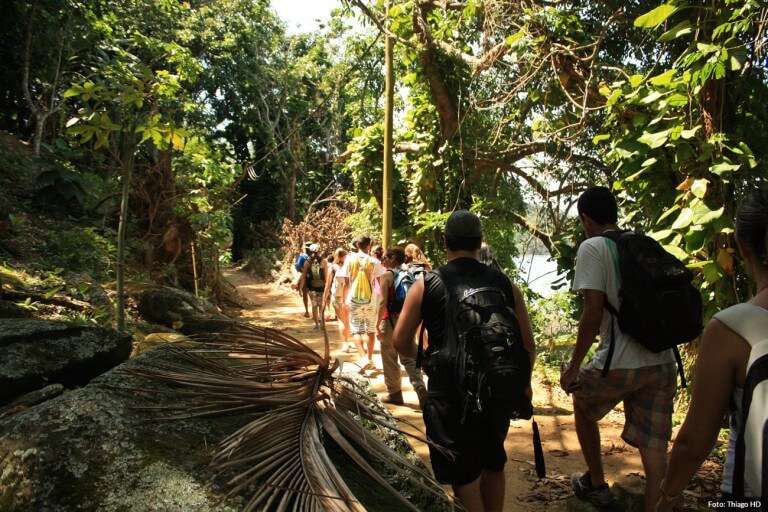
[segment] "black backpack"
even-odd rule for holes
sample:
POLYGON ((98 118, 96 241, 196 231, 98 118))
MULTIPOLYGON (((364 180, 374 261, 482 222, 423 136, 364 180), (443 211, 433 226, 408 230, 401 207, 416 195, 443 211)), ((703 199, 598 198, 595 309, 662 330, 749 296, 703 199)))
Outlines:
MULTIPOLYGON (((659 243, 650 237, 629 231, 607 231, 601 235, 614 242, 618 253, 618 267, 621 281, 619 295, 621 303, 618 309, 606 300, 605 307, 618 321, 619 328, 651 352, 658 353, 672 348, 678 363, 682 386, 686 387, 682 361, 676 345, 687 343, 696 338, 703 331, 701 293, 692 285, 693 275, 682 262, 661 247, 659 243)), ((605 365, 603 369, 603 376, 607 375, 614 348, 613 320, 611 326, 611 340, 605 365)))
MULTIPOLYGON (((461 424, 465 422, 468 415, 494 411, 506 413, 512 418, 530 419, 533 411, 531 401, 524 393, 530 382, 531 370, 529 353, 524 348, 517 318, 514 311, 513 297, 507 297, 497 284, 503 275, 486 268, 478 275, 472 277, 460 276, 447 265, 433 272, 442 278, 446 290, 445 309, 445 327, 442 347, 430 351, 424 367, 428 375, 439 374, 446 384, 448 396, 462 407, 461 424)), ((417 366, 422 358, 419 350, 417 366)))

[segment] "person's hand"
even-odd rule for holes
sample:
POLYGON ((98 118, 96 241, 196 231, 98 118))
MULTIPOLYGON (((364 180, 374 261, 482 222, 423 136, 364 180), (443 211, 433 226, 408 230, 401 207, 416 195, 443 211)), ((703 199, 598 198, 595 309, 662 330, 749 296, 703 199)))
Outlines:
POLYGON ((683 512, 684 508, 684 498, 682 493, 675 498, 671 500, 668 497, 661 495, 656 505, 656 512, 666 512, 670 511, 679 512, 683 512))
POLYGON ((532 399, 533 395, 533 393, 531 385, 529 385, 525 390, 525 396, 530 400, 532 399))
POLYGON ((565 364, 561 371, 560 382, 561 388, 567 393, 569 393, 568 389, 578 376, 579 368, 572 365, 565 366, 565 364))

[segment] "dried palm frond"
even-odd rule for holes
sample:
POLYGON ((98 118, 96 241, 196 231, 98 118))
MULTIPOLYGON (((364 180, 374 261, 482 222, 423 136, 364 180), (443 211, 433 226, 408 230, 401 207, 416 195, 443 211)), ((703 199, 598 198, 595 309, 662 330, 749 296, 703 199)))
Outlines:
POLYGON ((433 503, 447 503, 446 495, 427 471, 407 459, 382 440, 387 431, 405 433, 397 427, 389 413, 351 378, 338 374, 339 361, 330 362, 327 342, 324 358, 300 341, 277 330, 243 325, 236 330, 199 340, 192 346, 167 346, 179 357, 150 367, 133 368, 132 373, 180 386, 178 394, 191 400, 177 407, 165 406, 165 419, 235 415, 253 415, 254 419, 220 443, 210 466, 216 478, 226 478, 229 491, 226 497, 245 496, 247 500, 244 510, 361 511, 366 510, 347 485, 326 451, 322 438, 331 439, 358 466, 408 510, 419 510, 395 489, 382 474, 382 468, 434 496, 433 503))

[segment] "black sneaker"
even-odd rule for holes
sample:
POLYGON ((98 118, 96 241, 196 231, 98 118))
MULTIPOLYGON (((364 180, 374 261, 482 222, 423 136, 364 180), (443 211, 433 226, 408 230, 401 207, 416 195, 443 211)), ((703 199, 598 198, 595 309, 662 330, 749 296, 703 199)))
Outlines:
POLYGON ((571 484, 577 498, 588 502, 600 508, 610 506, 614 504, 617 499, 610 489, 607 482, 597 488, 592 484, 589 472, 584 473, 578 472, 571 475, 571 484))

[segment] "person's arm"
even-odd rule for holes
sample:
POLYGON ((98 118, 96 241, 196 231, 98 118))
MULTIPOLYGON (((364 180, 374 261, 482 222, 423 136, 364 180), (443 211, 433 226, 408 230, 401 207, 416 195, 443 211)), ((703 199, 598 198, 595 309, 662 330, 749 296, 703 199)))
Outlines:
POLYGON ((594 340, 599 329, 602 320, 605 295, 601 290, 584 289, 580 291, 584 298, 584 308, 579 323, 576 344, 572 353, 570 363, 565 370, 561 374, 561 387, 566 391, 571 384, 577 377, 582 362, 594 340))
POLYGON ((394 273, 387 270, 384 274, 379 277, 381 296, 377 317, 377 326, 379 325, 387 309, 387 305, 389 297, 389 290, 393 283, 394 273))
POLYGON ((536 356, 536 349, 534 337, 530 320, 526 305, 522 294, 518 287, 512 284, 515 308, 514 307, 521 333, 524 348, 529 354, 531 371, 534 368, 536 356))
POLYGON ((402 355, 409 358, 415 358, 417 354, 414 338, 416 331, 422 320, 421 309, 424 290, 424 279, 415 282, 409 290, 395 328, 393 336, 393 347, 402 355))
POLYGON ((332 265, 330 266, 328 265, 326 260, 323 260, 324 270, 324 275, 326 276, 325 285, 323 293, 323 297, 324 309, 328 302, 329 292, 331 289, 333 280, 335 276, 335 272, 332 265))
MULTIPOLYGON (((717 320, 711 320, 706 328, 699 347, 692 393, 692 399, 686 417, 674 443, 662 486, 667 497, 680 496, 690 480, 713 449, 727 410, 730 396, 736 383, 735 377, 738 371, 744 373, 749 351, 748 345, 737 335, 717 320)), ((664 511, 682 507, 682 499, 669 499, 662 496, 657 504, 657 511, 664 511)))

